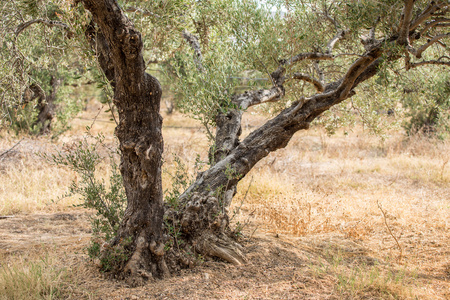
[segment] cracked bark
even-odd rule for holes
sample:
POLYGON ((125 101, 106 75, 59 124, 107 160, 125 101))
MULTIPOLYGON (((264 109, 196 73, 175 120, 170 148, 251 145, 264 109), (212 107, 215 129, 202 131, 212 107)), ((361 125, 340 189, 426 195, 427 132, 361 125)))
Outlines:
POLYGON ((92 13, 93 21, 86 31, 93 47, 96 51, 100 65, 114 89, 114 103, 117 107, 119 115, 119 123, 115 132, 120 142, 121 158, 120 168, 127 197, 127 207, 116 238, 111 242, 105 255, 110 255, 116 251, 127 253, 128 260, 117 262, 113 272, 128 280, 130 284, 136 285, 147 279, 167 276, 169 272, 164 257, 163 215, 164 211, 161 178, 161 157, 163 150, 163 141, 161 132, 162 118, 159 113, 162 90, 157 79, 146 73, 142 52, 142 38, 114 0, 101 1, 91 0, 83 0, 83 4, 92 13))

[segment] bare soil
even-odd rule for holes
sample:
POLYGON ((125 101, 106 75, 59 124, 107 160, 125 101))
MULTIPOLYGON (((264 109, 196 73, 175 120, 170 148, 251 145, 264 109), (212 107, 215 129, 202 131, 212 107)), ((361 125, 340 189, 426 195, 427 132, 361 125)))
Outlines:
MULTIPOLYGON (((328 137, 313 130, 296 135, 287 148, 277 151, 258 164, 242 182, 230 213, 239 210, 232 223, 246 224, 239 241, 243 244, 248 261, 246 265, 236 266, 215 260, 198 261, 198 265, 163 280, 148 281, 143 287, 131 288, 125 282, 106 277, 89 258, 85 250, 89 243, 91 232, 88 211, 69 207, 75 202, 48 203, 64 194, 75 173, 46 164, 35 152, 55 153, 55 149, 64 149, 82 138, 84 129, 96 115, 95 111, 76 124, 56 145, 45 138, 31 139, 26 137, 18 146, 2 157, 0 165, 0 207, 9 217, 0 216, 0 265, 12 263, 16 260, 33 260, 51 256, 53 268, 67 270, 68 277, 63 288, 63 299, 342 299, 450 299, 450 200, 449 143, 435 143, 420 139, 405 143, 402 138, 381 144, 357 132, 349 136, 328 137), (386 214, 385 219, 376 203, 381 204, 386 214), (401 250, 393 238, 398 238, 401 250)), ((199 125, 176 114, 165 117, 165 167, 171 171, 174 153, 189 165, 194 165, 198 151, 206 158, 207 141, 199 125)), ((107 142, 113 144, 114 123, 97 122, 91 133, 106 132, 107 142)), ((6 136, 0 143, 0 154, 8 150, 20 140, 6 136)), ((262 122, 258 119, 250 119, 246 131, 262 122)), ((165 188, 170 188, 170 178, 165 178, 165 188)), ((107 179, 107 171, 105 167, 100 175, 107 179)))
POLYGON ((8 218, 0 219, 0 256, 7 260, 26 254, 34 253, 38 255, 45 253, 58 257, 58 264, 66 267, 72 274, 74 282, 65 295, 66 299, 259 299, 379 299, 412 298, 419 295, 420 299, 445 299, 449 298, 450 265, 443 266, 438 270, 416 270, 414 275, 400 265, 384 261, 369 250, 360 242, 335 233, 298 237, 260 232, 250 225, 245 231, 240 241, 245 247, 248 263, 240 266, 235 266, 219 261, 200 261, 196 268, 184 270, 170 278, 148 282, 145 286, 131 288, 124 283, 102 275, 85 253, 84 249, 89 243, 90 234, 88 212, 80 209, 61 213, 19 215, 8 218), (353 290, 342 283, 342 272, 352 272, 359 267, 367 271, 375 268, 380 271, 379 276, 383 276, 383 270, 398 272, 405 270, 404 278, 414 277, 413 282, 401 279, 399 283, 410 285, 409 290, 414 287, 414 292, 405 294, 401 286, 397 288, 391 283, 385 286, 369 284, 366 288, 353 290), (425 293, 428 288, 433 288, 432 293, 425 293))

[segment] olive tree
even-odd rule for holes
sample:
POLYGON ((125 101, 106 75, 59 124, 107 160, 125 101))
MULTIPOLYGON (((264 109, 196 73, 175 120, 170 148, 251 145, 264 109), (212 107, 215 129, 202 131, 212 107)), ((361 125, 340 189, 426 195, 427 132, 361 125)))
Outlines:
POLYGON ((192 264, 196 256, 216 257, 234 264, 244 264, 246 260, 241 247, 230 234, 227 210, 236 192, 237 184, 256 164, 270 153, 286 146, 296 132, 307 129, 318 116, 356 94, 359 87, 383 72, 391 70, 401 72, 432 64, 436 73, 450 65, 448 53, 449 1, 404 0, 354 1, 155 1, 144 9, 132 8, 125 3, 122 8, 116 0, 81 0, 82 5, 91 13, 92 21, 86 28, 86 35, 96 53, 100 66, 114 89, 114 101, 120 118, 115 133, 120 141, 121 161, 120 167, 128 203, 118 234, 105 249, 105 254, 126 253, 124 260, 116 266, 115 273, 136 283, 149 278, 160 278, 192 264), (192 59, 184 62, 178 70, 180 93, 184 98, 184 110, 201 115, 214 141, 210 151, 210 166, 180 195, 175 204, 164 204, 161 177, 163 144, 160 102, 163 91, 157 79, 146 72, 144 43, 152 49, 152 38, 144 38, 127 15, 130 11, 145 14, 156 20, 165 19, 162 13, 171 3, 180 9, 171 17, 184 19, 177 24, 178 38, 183 38, 192 59), (250 107, 269 104, 278 105, 277 114, 240 141, 242 117, 250 107), (237 93, 228 79, 231 75, 253 69, 266 77, 269 84, 263 88, 237 93), (171 239, 175 239, 176 246, 169 247, 171 239), (197 7, 195 13, 188 10, 197 7))
POLYGON ((31 134, 58 134, 67 129, 69 119, 81 110, 81 102, 79 98, 69 96, 79 85, 94 81, 92 75, 88 74, 89 65, 86 57, 87 51, 82 51, 89 48, 77 33, 83 31, 78 23, 70 21, 70 14, 65 13, 70 4, 62 0, 49 1, 33 0, 18 0, 16 1, 3 1, 0 7, 0 15, 2 20, 0 24, 0 128, 12 129, 17 132, 21 131, 31 134))

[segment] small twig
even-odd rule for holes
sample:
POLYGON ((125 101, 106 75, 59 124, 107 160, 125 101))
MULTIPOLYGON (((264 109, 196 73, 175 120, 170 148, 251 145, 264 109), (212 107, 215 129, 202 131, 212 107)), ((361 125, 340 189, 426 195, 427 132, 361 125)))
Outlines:
MULTIPOLYGON (((99 115, 103 109, 103 104, 102 106, 98 111, 98 112, 92 121, 91 126, 88 128, 91 129, 93 127, 99 115)), ((117 125, 117 122, 116 123, 117 125)))
POLYGON ((70 33, 72 33, 71 32, 68 25, 62 22, 58 21, 41 19, 35 19, 37 20, 32 20, 21 24, 17 27, 15 33, 16 37, 25 29, 31 25, 37 23, 41 23, 46 25, 50 27, 55 27, 53 26, 61 27, 70 33))
POLYGON ((214 139, 214 136, 209 128, 208 124, 209 123, 205 122, 203 124, 207 134, 208 138, 212 141, 214 141, 215 137, 214 139))
POLYGON ((377 199, 377 203, 378 207, 380 210, 382 212, 385 224, 390 234, 394 239, 400 251, 398 259, 399 263, 401 261, 403 252, 402 248, 398 240, 392 232, 387 222, 387 217, 385 212, 382 208, 381 205, 377 199))
POLYGON ((251 239, 259 227, 258 224, 252 232, 250 236, 251 239))
POLYGON ((397 173, 396 177, 389 183, 385 185, 387 186, 391 186, 392 185, 397 181, 399 177, 399 173, 397 173))
POLYGON ((4 216, 0 216, 0 219, 14 218, 16 216, 12 215, 8 215, 4 216))
POLYGON ((0 158, 1 157, 5 155, 11 151, 17 146, 25 139, 23 138, 19 141, 12 147, 6 151, 0 154, 0 158))

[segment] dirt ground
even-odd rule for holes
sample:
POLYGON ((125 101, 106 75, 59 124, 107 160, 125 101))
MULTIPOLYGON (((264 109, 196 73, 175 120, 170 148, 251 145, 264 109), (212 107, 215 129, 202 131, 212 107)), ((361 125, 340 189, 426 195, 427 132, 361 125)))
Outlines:
MULTIPOLYGON (((197 266, 163 280, 150 281, 144 286, 132 288, 124 282, 105 277, 85 253, 91 234, 89 216, 92 212, 71 207, 78 199, 68 199, 55 203, 49 201, 63 195, 76 174, 66 169, 46 164, 35 152, 54 153, 55 149, 64 149, 63 143, 72 143, 82 138, 84 127, 92 125, 98 107, 75 123, 72 130, 55 142, 45 138, 24 138, 17 147, 2 157, 0 165, 0 265, 14 266, 15 261, 43 261, 55 270, 64 270, 66 278, 61 283, 63 299, 337 299, 450 299, 450 171, 449 162, 450 144, 419 139, 406 142, 401 138, 382 143, 359 132, 346 136, 340 135, 329 137, 313 129, 295 136, 288 147, 271 154, 257 165, 240 184, 230 214, 235 215, 232 226, 245 225, 239 242, 244 246, 248 264, 237 266, 214 260, 199 261, 197 266)), ((173 168, 173 152, 189 165, 194 165, 197 153, 207 157, 207 140, 199 125, 178 114, 165 117, 165 168, 173 168)), ((114 123, 98 120, 91 133, 104 132, 108 143, 113 144, 114 123)), ((6 136, 0 143, 0 154, 12 148, 21 138, 6 136)), ((263 120, 249 119, 244 127, 244 133, 261 124, 263 120)), ((165 170, 164 189, 170 188, 170 179, 165 170)), ((107 168, 102 168, 100 176, 107 178, 107 168)))
MULTIPOLYGON (((434 270, 409 270, 402 265, 384 261, 375 255, 360 242, 349 239, 342 235, 334 233, 300 237, 259 232, 252 227, 247 229, 242 240, 249 263, 241 266, 234 266, 223 262, 211 261, 200 262, 194 269, 190 269, 165 280, 152 281, 142 287, 132 288, 122 282, 103 277, 88 258, 83 249, 87 246, 90 236, 88 212, 79 209, 62 213, 19 215, 9 218, 0 219, 0 257, 12 259, 16 256, 47 253, 58 258, 58 264, 73 273, 74 281, 63 298, 72 299, 251 299, 395 299, 399 298, 438 299, 450 299, 450 264, 434 270), (365 288, 350 288, 345 281, 352 279, 343 275, 348 272, 354 272, 359 266, 364 273, 375 272, 373 276, 384 278, 385 283, 372 284, 378 279, 372 278, 372 283, 365 288), (383 275, 386 270, 394 273, 405 272, 394 281, 383 275), (403 285, 412 285, 407 277, 414 277, 413 292, 410 286, 405 292, 403 285), (409 272, 416 272, 413 276, 409 272)), ((355 277, 356 281, 365 281, 362 274, 355 277)), ((435 245, 446 248, 447 252, 441 255, 450 255, 447 245, 435 245)))

